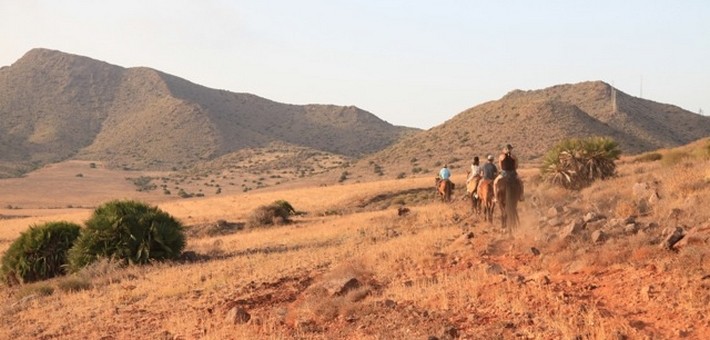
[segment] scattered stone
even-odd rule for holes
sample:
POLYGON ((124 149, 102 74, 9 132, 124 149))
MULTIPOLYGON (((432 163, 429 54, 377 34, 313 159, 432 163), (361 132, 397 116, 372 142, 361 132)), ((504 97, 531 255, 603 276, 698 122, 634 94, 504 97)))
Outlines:
POLYGON ((407 215, 410 211, 410 209, 403 206, 400 206, 398 209, 398 216, 403 216, 407 215))
POLYGON ((652 190, 648 183, 635 183, 633 186, 633 192, 634 196, 638 199, 643 198, 647 198, 652 190))
POLYGON ((426 339, 429 340, 440 340, 437 336, 431 335, 426 339))
POLYGON ((537 272, 528 276, 528 281, 533 281, 539 284, 540 285, 547 285, 551 283, 551 281, 549 278, 548 273, 543 271, 544 272, 537 272))
POLYGON ((646 323, 640 320, 633 320, 629 322, 629 325, 633 328, 637 329, 638 330, 642 330, 646 327, 646 323))
POLYGON ((562 232, 561 237, 564 238, 562 239, 575 237, 582 233, 584 222, 583 221, 578 219, 569 224, 562 232))
POLYGON ((398 304, 394 301, 390 299, 387 299, 383 301, 385 307, 390 308, 395 308, 397 305, 398 304))
POLYGON ((503 269, 499 264, 495 263, 490 263, 486 269, 486 273, 493 275, 498 275, 502 274, 504 270, 503 269))
POLYGON ((637 224, 635 223, 630 223, 624 226, 624 233, 629 234, 635 234, 638 232, 639 228, 637 224))
POLYGON ((553 217, 548 220, 547 223, 549 226, 554 227, 561 225, 564 223, 564 219, 563 219, 559 217, 553 217))
POLYGON ((605 233, 601 230, 596 230, 591 234, 591 238, 594 243, 600 243, 605 241, 607 237, 605 233))
POLYGON ((546 216, 550 218, 558 217, 563 211, 562 207, 558 206, 555 206, 548 209, 546 216))
POLYGON ((643 287, 642 286, 640 293, 641 293, 641 297, 646 301, 650 301, 652 299, 654 292, 654 288, 652 285, 648 285, 643 287))
POLYGON ((361 285, 360 281, 356 278, 351 276, 347 276, 341 278, 333 279, 324 283, 323 286, 329 294, 331 296, 340 296, 345 294, 352 290, 360 287, 361 285))
POLYGON ((710 279, 710 274, 704 276, 700 279, 702 280, 706 280, 710 279))
POLYGON ((225 319, 228 323, 237 324, 242 324, 247 322, 251 319, 251 315, 242 307, 235 307, 230 309, 227 314, 225 319))
POLYGON ((459 332, 458 330, 455 326, 449 325, 443 328, 441 332, 444 339, 455 339, 459 337, 459 332))
POLYGON ((657 191, 653 191, 648 199, 648 203, 652 205, 653 205, 657 204, 660 200, 661 198, 657 191))
POLYGON ((532 247, 530 249, 533 254, 533 255, 538 256, 542 253, 537 249, 538 248, 532 247))
POLYGON ((589 222, 586 223, 586 229, 590 230, 594 230, 601 229, 607 222, 608 221, 604 218, 589 222))
POLYGON ((597 214, 593 212, 589 212, 584 216, 583 221, 586 223, 593 222, 601 219, 604 218, 604 217, 597 214))
POLYGON ((679 227, 676 227, 674 231, 668 235, 665 239, 661 244, 661 247, 666 249, 673 250, 676 243, 677 243, 686 236, 685 235, 683 228, 679 227))

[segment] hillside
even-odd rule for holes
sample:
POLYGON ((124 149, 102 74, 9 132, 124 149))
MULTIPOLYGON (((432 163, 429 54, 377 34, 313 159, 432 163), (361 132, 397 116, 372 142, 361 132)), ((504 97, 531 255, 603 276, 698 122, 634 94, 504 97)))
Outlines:
POLYGON ((575 84, 559 85, 536 91, 512 91, 499 100, 487 102, 464 111, 438 126, 426 131, 408 136, 397 143, 363 160, 360 165, 375 163, 383 167, 387 175, 394 176, 401 172, 409 173, 433 169, 444 163, 452 163, 456 166, 467 166, 474 155, 484 156, 489 153, 497 153, 506 142, 514 145, 514 153, 524 161, 535 161, 561 139, 594 135, 609 136, 619 142, 625 154, 634 154, 660 148, 678 146, 710 135, 710 117, 699 115, 677 107, 631 96, 613 88, 604 82, 598 81, 575 84), (612 103, 616 97, 616 109, 612 103))
MULTIPOLYGON (((658 157, 623 157, 616 178, 596 182, 581 191, 568 191, 542 183, 534 170, 521 170, 529 198, 520 204, 521 226, 508 234, 501 230, 498 209, 492 224, 470 211, 469 202, 458 200, 446 205, 435 198, 429 178, 386 179, 374 182, 268 190, 201 198, 160 200, 159 207, 186 224, 187 247, 182 259, 137 266, 104 259, 74 274, 28 284, 9 286, 0 283, 0 339, 538 339, 706 339, 710 331, 710 210, 701 208, 710 204, 710 138, 677 149, 657 150, 658 157), (304 213, 293 217, 293 223, 251 228, 247 223, 261 205, 284 199, 304 213), (669 246, 670 236, 682 234, 680 241, 669 246), (401 204, 410 209, 406 215, 397 214, 401 204)), ((33 209, 0 207, 0 254, 4 254, 21 233, 34 223, 61 220, 85 223, 93 208, 33 209)), ((43 176, 56 180, 57 176, 46 172, 52 165, 17 181, 43 176)), ((107 193, 120 198, 127 189, 115 186, 107 193)), ((61 190, 69 201, 77 198, 67 190, 61 190)), ((90 190, 92 185, 76 184, 78 190, 90 190)), ((453 181, 461 183, 465 175, 457 173, 453 181)))
POLYGON ((246 148, 260 148, 276 142, 352 157, 381 150, 414 129, 394 126, 359 108, 330 105, 292 105, 279 103, 250 94, 211 89, 165 73, 144 67, 124 68, 88 58, 45 49, 34 49, 10 66, 0 68, 0 176, 17 175, 42 165, 68 159, 79 159, 101 161, 113 167, 156 170, 187 169, 202 161, 212 160, 246 148))

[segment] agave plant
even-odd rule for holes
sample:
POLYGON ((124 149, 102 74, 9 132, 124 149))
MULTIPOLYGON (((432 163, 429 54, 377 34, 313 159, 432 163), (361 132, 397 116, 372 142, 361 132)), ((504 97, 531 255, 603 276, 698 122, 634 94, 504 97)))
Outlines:
POLYGON ((143 203, 129 200, 127 201, 111 201, 97 208, 86 223, 86 227, 69 252, 69 266, 74 272, 100 258, 112 258, 121 260, 131 263, 145 263, 152 259, 158 260, 178 258, 185 246, 184 228, 181 223, 165 212, 153 206, 149 206, 143 203))
POLYGON ((595 180, 609 178, 615 174, 615 161, 621 153, 616 142, 606 137, 592 137, 584 139, 570 139, 562 141, 546 154, 541 171, 542 175, 548 182, 562 186, 566 188, 578 190, 589 185, 595 180))

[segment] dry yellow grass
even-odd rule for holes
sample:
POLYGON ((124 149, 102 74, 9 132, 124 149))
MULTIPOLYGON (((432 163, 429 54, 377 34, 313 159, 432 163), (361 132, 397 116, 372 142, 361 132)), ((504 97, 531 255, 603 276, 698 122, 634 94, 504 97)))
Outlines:
MULTIPOLYGON (((522 225, 510 236, 470 214, 468 203, 459 200, 447 205, 436 200, 410 207, 410 213, 399 218, 395 208, 348 210, 349 206, 381 194, 430 187, 431 176, 374 182, 255 191, 247 194, 197 199, 156 201, 161 207, 191 226, 223 220, 243 223, 254 208, 282 198, 307 215, 295 217, 294 224, 263 229, 243 230, 224 235, 189 238, 187 250, 195 252, 199 260, 123 268, 105 262, 83 272, 72 283, 59 278, 20 288, 0 287, 0 338, 26 339, 45 338, 283 339, 288 338, 325 339, 405 339, 456 334, 467 339, 513 338, 551 339, 577 337, 599 339, 627 336, 631 338, 703 338, 710 330, 707 308, 710 298, 706 276, 710 271, 708 243, 700 236, 677 252, 663 250, 651 243, 660 230, 632 236, 615 233, 608 242, 595 244, 585 239, 572 240, 550 239, 561 227, 542 226, 538 219, 554 204, 568 205, 572 217, 591 211, 612 215, 620 204, 631 199, 630 187, 637 181, 659 179, 662 201, 645 218, 666 226, 668 209, 680 207, 690 212, 680 217, 677 223, 702 227, 710 213, 687 201, 706 202, 710 193, 708 186, 685 187, 671 176, 683 167, 666 168, 645 164, 645 171, 636 171, 633 164, 623 164, 618 177, 573 194, 530 181, 528 199, 521 206, 522 225), (328 286, 351 277, 358 281, 357 288, 335 295, 328 286), (251 315, 247 323, 237 323, 224 319, 233 307, 242 308, 251 315), (328 210, 340 210, 343 214, 327 215, 328 210), (686 189, 682 197, 670 193, 686 189), (67 286, 82 286, 78 291, 67 286)), ((0 252, 31 223, 50 219, 85 220, 91 210, 9 209, 1 213, 24 213, 29 217, 0 220, 0 252)), ((699 181, 708 168, 706 162, 689 181, 699 181)), ((523 179, 534 175, 534 171, 523 171, 523 179)), ((453 181, 463 183, 462 173, 453 181)))

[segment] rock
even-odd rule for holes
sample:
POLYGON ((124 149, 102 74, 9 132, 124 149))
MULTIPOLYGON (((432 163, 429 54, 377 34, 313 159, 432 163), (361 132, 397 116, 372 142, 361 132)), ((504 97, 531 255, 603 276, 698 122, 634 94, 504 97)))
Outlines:
POLYGON ((607 222, 605 218, 602 218, 597 220, 589 222, 586 223, 586 229, 591 230, 595 230, 600 229, 605 226, 607 222))
POLYGON ((549 226, 554 227, 561 225, 564 223, 564 219, 563 219, 560 217, 553 217, 548 220, 547 223, 549 226))
POLYGON ((338 296, 343 295, 354 289, 359 288, 361 285, 360 281, 356 278, 352 276, 348 276, 344 277, 330 280, 324 283, 323 286, 329 294, 331 296, 338 296))
POLYGON ((533 254, 533 255, 538 256, 541 254, 539 250, 537 248, 533 247, 530 248, 530 249, 533 254))
POLYGON ((550 218, 558 217, 563 211, 562 207, 558 206, 554 206, 549 209, 548 210, 546 214, 547 217, 550 218))
POLYGON ((486 269, 486 273, 493 275, 499 275, 503 273, 504 272, 503 267, 496 263, 490 263, 486 269))
POLYGON ((657 191, 653 191, 648 199, 648 203, 652 205, 654 205, 658 203, 661 198, 657 191))
POLYGON ((441 331, 443 340, 444 339, 455 339, 459 337, 459 333, 458 329, 454 326, 450 325, 447 326, 443 327, 442 331, 441 331))
POLYGON ((429 340, 440 340, 437 336, 431 335, 426 339, 429 340))
POLYGON ((600 243, 605 241, 607 237, 605 233, 601 230, 596 230, 591 234, 591 238, 594 243, 600 243))
POLYGON ((410 211, 410 209, 403 206, 400 206, 398 209, 398 216, 403 216, 407 215, 410 211))
POLYGON ((577 236, 580 235, 583 229, 584 224, 582 220, 575 220, 567 226, 564 229, 561 234, 562 239, 563 238, 572 238, 577 236))
POLYGON ((654 292, 654 288, 652 285, 648 285, 643 287, 642 286, 640 293, 641 293, 641 297, 646 301, 650 301, 652 299, 654 292))
POLYGON ((530 275, 528 277, 527 282, 532 281, 537 283, 540 285, 546 285, 550 284, 551 280, 549 278, 549 273, 544 271, 540 271, 542 272, 537 272, 530 275))
POLYGON ((650 192, 651 188, 648 183, 635 183, 633 187, 633 193, 634 195, 637 199, 641 198, 645 198, 649 197, 650 192))
POLYGON ((251 319, 251 315, 242 307, 234 307, 229 310, 225 318, 228 323, 237 324, 242 324, 247 322, 251 319))
POLYGON ((603 218, 603 216, 601 216, 593 212, 589 212, 583 217, 583 221, 586 223, 593 222, 603 218))
POLYGON ((630 223, 624 226, 624 233, 629 234, 635 234, 637 233, 639 229, 637 224, 633 223, 630 223))
POLYGON ((395 308, 397 305, 398 304, 394 301, 390 299, 385 299, 383 303, 385 307, 390 308, 395 308))
POLYGON ((668 235, 662 243, 661 242, 661 247, 665 249, 673 250, 675 244, 685 237, 684 229, 680 227, 676 227, 674 231, 668 235))

